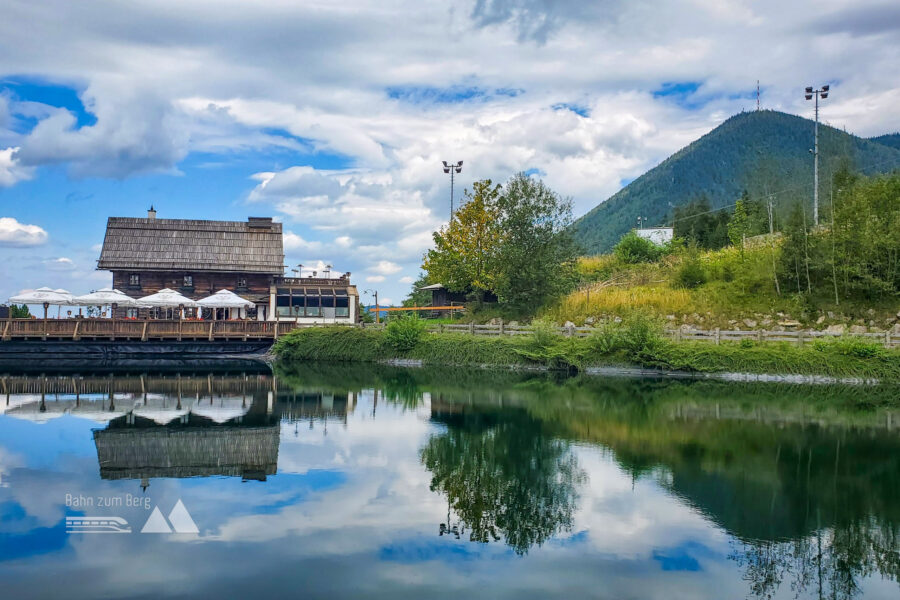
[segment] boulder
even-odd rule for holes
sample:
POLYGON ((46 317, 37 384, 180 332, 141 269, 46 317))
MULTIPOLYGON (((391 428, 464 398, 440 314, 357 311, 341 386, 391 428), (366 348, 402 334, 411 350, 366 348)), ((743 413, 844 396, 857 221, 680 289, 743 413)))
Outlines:
POLYGON ((892 327, 891 332, 894 335, 900 335, 900 323, 897 323, 892 327))
POLYGON ((575 324, 571 321, 566 321, 563 326, 568 329, 569 328, 574 328, 575 326, 575 324))
POLYGON ((588 325, 592 325, 594 324, 596 320, 595 317, 591 316, 590 316, 585 319, 585 324, 588 325))
POLYGON ((761 326, 768 327, 773 324, 773 320, 770 318, 765 318, 760 321, 761 326))
POLYGON ((514 320, 513 320, 506 324, 510 327, 515 327, 519 326, 519 322, 514 320))
POLYGON ((867 333, 867 328, 863 325, 853 325, 852 327, 851 325, 849 332, 853 334, 856 334, 867 333))
POLYGON ((666 319, 670 321, 674 321, 675 319, 675 315, 666 315, 666 319))
POLYGON ((779 325, 786 328, 796 328, 801 326, 802 324, 798 321, 790 319, 785 319, 778 321, 779 325))
POLYGON ((835 315, 833 311, 828 311, 827 314, 828 318, 832 320, 836 319, 835 318, 835 315))
POLYGON ((819 325, 823 324, 825 320, 825 316, 823 314, 821 317, 820 315, 816 321, 816 324, 819 325))
POLYGON ((830 334, 843 335, 846 330, 846 326, 843 324, 836 324, 828 326, 825 330, 825 332, 830 334))
POLYGON ((747 318, 743 320, 743 323, 748 327, 752 329, 756 328, 758 324, 757 320, 747 318))

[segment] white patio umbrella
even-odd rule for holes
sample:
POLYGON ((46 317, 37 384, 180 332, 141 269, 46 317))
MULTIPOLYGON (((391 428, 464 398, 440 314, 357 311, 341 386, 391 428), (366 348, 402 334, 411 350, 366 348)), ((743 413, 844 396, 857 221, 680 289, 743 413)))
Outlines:
POLYGON ((44 317, 47 318, 47 306, 52 305, 62 306, 72 304, 72 295, 64 289, 54 290, 48 287, 43 287, 33 290, 24 292, 9 298, 10 303, 15 304, 38 305, 44 306, 44 317))
POLYGON ((163 308, 176 308, 180 306, 191 307, 197 307, 197 302, 186 297, 174 290, 168 288, 164 288, 158 292, 141 298, 137 300, 140 305, 163 308))
POLYGON ((209 308, 214 310, 218 308, 231 309, 241 309, 252 308, 255 304, 227 289, 223 289, 210 296, 197 301, 198 305, 204 308, 209 308))
MULTIPOLYGON (((80 306, 110 306, 111 310, 113 305, 120 307, 135 307, 139 306, 137 301, 118 290, 109 288, 102 288, 91 293, 80 296, 76 296, 72 298, 73 305, 80 306)), ((111 317, 113 316, 111 311, 111 317)))
POLYGON ((141 298, 137 301, 140 305, 157 308, 167 308, 194 307, 198 306, 197 302, 188 298, 174 290, 168 288, 164 288, 158 292, 141 298))

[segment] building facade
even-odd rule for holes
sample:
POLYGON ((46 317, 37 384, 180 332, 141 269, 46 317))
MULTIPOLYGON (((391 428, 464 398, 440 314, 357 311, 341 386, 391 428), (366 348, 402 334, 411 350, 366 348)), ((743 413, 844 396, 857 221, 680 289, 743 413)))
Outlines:
MULTIPOLYGON (((152 207, 145 218, 109 217, 98 269, 112 271, 112 287, 136 299, 170 288, 193 300, 199 300, 225 288, 253 303, 254 307, 246 315, 257 320, 286 320, 310 323, 356 322, 359 293, 350 283, 348 273, 338 278, 284 278, 283 226, 269 218, 251 217, 246 221, 229 221, 158 219, 152 207)), ((126 314, 125 309, 119 309, 117 316, 147 316, 146 308, 126 314)))

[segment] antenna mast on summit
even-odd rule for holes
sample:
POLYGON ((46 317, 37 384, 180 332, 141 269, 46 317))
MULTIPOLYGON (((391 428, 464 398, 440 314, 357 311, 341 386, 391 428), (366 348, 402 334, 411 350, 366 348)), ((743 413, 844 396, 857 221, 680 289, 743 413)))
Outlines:
POLYGON ((761 110, 760 109, 760 84, 758 79, 757 81, 757 111, 761 110))

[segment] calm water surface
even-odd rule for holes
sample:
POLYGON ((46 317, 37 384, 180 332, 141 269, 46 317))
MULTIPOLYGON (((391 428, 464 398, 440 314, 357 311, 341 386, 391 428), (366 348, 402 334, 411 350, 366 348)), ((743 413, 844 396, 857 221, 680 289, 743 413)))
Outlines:
POLYGON ((806 387, 650 380, 557 379, 530 375, 307 365, 300 368, 222 373, 188 372, 0 376, 0 595, 4 598, 242 598, 246 597, 415 598, 895 598, 900 597, 900 412, 893 412, 897 389, 806 387))

